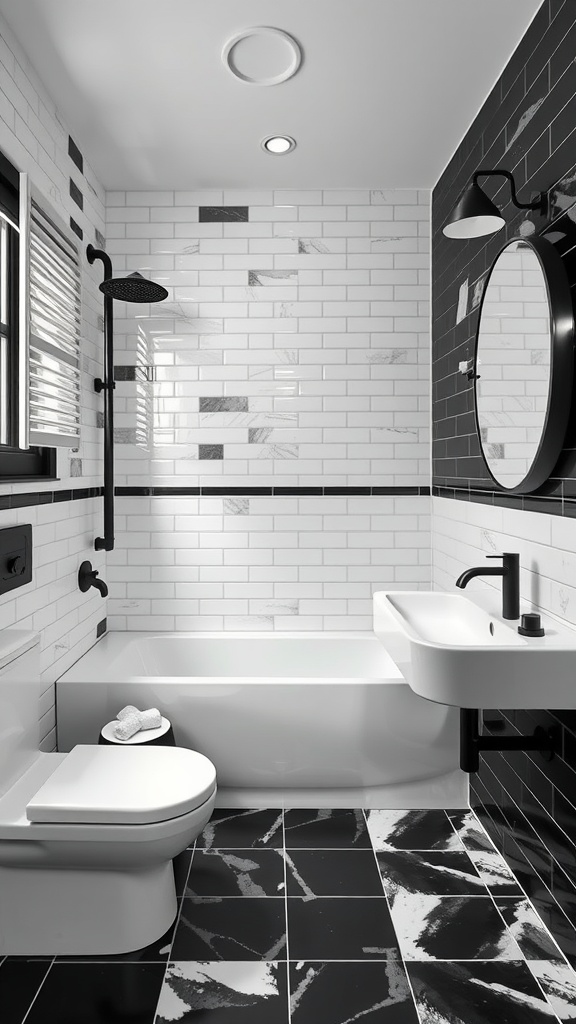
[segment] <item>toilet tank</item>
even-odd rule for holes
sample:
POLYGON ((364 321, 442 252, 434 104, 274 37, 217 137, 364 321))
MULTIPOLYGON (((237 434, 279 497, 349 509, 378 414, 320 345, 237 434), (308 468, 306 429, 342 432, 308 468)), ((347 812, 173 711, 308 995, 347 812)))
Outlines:
POLYGON ((39 747, 39 705, 42 686, 40 679, 40 638, 38 634, 26 631, 9 629, 0 632, 0 797, 19 778, 37 756, 39 747))

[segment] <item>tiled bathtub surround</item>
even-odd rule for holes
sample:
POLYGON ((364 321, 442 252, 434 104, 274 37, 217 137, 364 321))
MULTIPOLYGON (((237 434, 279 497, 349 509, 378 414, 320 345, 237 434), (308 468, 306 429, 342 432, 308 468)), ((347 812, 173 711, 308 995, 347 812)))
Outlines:
POLYGON ((72 214, 85 236, 80 245, 82 272, 81 443, 78 451, 59 449, 56 481, 0 483, 0 529, 27 522, 33 524, 33 582, 0 599, 0 630, 9 627, 39 631, 42 636, 42 672, 46 687, 39 706, 41 744, 44 750, 55 749, 53 680, 89 648, 95 639, 97 622, 105 616, 105 605, 95 592, 82 596, 77 587, 77 569, 83 558, 91 558, 97 567, 102 567, 105 557, 93 551, 93 539, 101 530, 101 499, 85 497, 74 500, 70 488, 85 489, 101 485, 101 434, 97 427, 97 413, 102 401, 93 390, 93 378, 102 373, 101 296, 97 289, 97 274, 87 266, 83 252, 85 243, 104 237, 104 192, 86 162, 79 155, 53 103, 4 20, 0 16, 0 148, 19 170, 27 172, 32 182, 67 224, 72 214), (56 489, 65 500, 51 501, 56 489))
POLYGON ((428 484, 429 193, 410 190, 318 192, 126 192, 107 195, 107 239, 116 269, 147 271, 170 290, 167 302, 156 306, 116 307, 117 419, 117 485, 132 488, 274 488, 273 496, 119 498, 116 549, 110 559, 112 629, 371 629, 371 594, 374 587, 427 585, 427 497, 334 496, 280 496, 278 488, 416 487, 428 484))
POLYGON ((108 604, 110 629, 152 630, 368 630, 372 628, 372 592, 377 589, 411 589, 429 586, 429 497, 404 497, 245 497, 193 498, 177 497, 126 497, 117 499, 116 549, 108 555, 108 579, 112 594, 108 604))
POLYGON ((167 302, 154 306, 116 306, 116 363, 154 368, 154 382, 122 380, 117 389, 117 426, 127 432, 118 437, 117 465, 118 485, 276 484, 281 485, 415 485, 428 483, 429 241, 429 193, 410 190, 318 192, 123 192, 107 194, 107 243, 116 268, 149 272, 170 291, 167 302))

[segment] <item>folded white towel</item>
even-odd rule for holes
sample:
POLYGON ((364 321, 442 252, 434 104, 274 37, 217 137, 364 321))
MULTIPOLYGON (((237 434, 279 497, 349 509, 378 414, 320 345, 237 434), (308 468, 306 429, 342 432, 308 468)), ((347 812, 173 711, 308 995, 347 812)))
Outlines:
POLYGON ((140 731, 141 726, 140 721, 140 713, 128 715, 116 724, 114 728, 114 733, 117 739, 125 741, 129 739, 140 731))
POLYGON ((138 708, 132 705, 127 705, 116 716, 119 721, 123 720, 127 717, 134 714, 141 714, 138 708))
POLYGON ((162 723, 162 716, 157 708, 153 708, 140 712, 140 728, 143 730, 156 729, 161 727, 162 723))

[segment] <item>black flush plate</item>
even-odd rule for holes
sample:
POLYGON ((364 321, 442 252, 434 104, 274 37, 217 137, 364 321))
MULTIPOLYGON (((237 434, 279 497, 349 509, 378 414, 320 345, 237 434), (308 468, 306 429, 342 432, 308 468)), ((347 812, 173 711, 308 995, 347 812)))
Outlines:
POLYGON ((0 596, 32 581, 32 525, 24 525, 0 530, 0 596))

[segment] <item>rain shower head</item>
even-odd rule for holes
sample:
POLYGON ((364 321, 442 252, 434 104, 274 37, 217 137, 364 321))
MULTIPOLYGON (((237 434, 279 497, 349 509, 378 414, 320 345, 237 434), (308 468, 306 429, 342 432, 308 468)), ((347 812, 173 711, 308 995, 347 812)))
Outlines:
POLYGON ((145 278, 137 271, 125 277, 106 277, 98 287, 105 295, 117 300, 140 303, 148 303, 162 301, 168 297, 168 291, 162 286, 145 278))

